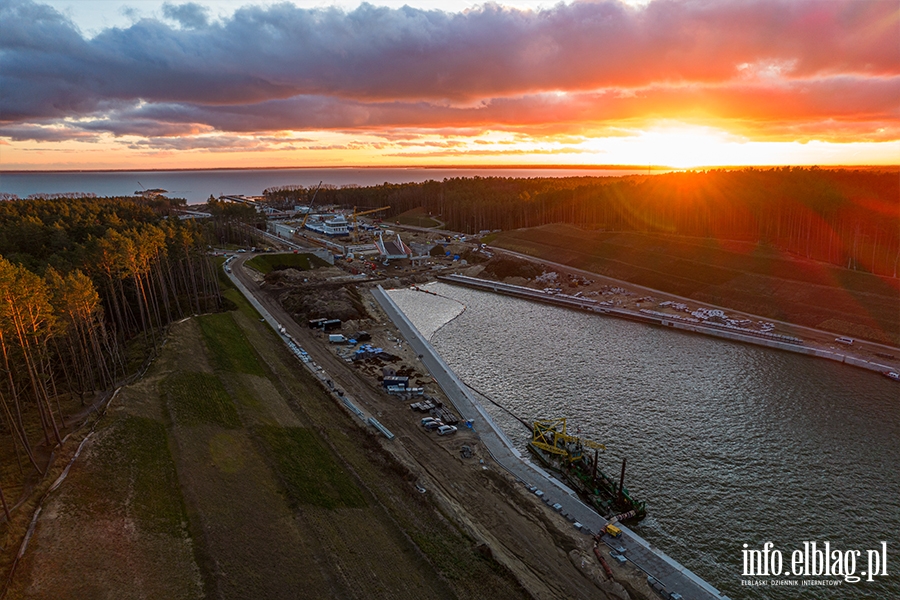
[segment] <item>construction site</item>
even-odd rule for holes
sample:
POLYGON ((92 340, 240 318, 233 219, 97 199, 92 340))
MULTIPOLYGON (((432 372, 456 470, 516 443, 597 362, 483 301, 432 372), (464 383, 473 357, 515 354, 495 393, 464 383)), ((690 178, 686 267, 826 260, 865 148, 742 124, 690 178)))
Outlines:
MULTIPOLYGON (((236 284, 248 291, 226 290, 234 311, 190 319, 172 326, 162 353, 141 380, 120 390, 92 431, 84 430, 83 455, 61 457, 60 468, 73 459, 66 483, 46 499, 8 579, 7 598, 144 598, 148 597, 295 598, 299 590, 312 597, 371 598, 657 598, 644 573, 630 565, 619 565, 593 532, 581 530, 495 460, 484 439, 485 426, 456 408, 417 352, 368 291, 346 292, 359 315, 340 321, 342 333, 368 335, 368 355, 355 360, 347 343, 331 343, 324 327, 311 327, 279 302, 280 287, 260 272, 244 266, 253 253, 236 254, 226 263, 236 284), (455 429, 443 435, 422 425, 427 416, 455 429)), ((302 273, 338 276, 326 265, 302 273)))

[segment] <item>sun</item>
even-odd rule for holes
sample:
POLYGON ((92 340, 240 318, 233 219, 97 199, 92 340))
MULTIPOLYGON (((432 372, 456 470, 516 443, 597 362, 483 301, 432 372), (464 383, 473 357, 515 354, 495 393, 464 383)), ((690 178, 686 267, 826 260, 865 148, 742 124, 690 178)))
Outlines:
POLYGON ((663 127, 642 132, 632 138, 632 142, 645 152, 646 158, 637 164, 645 163, 670 166, 676 168, 692 168, 704 166, 717 166, 733 164, 745 164, 752 158, 741 150, 749 149, 743 141, 724 131, 702 126, 677 126, 673 127, 663 127))
POLYGON ((620 137, 594 138, 590 146, 596 153, 602 153, 604 161, 612 157, 617 164, 669 166, 680 169, 708 167, 791 165, 894 164, 900 156, 900 142, 882 143, 865 142, 835 143, 820 140, 798 141, 781 141, 753 139, 718 128, 693 124, 663 123, 639 129, 623 129, 620 137))
POLYGON ((703 128, 678 128, 670 130, 651 131, 639 136, 640 143, 646 146, 651 157, 650 162, 657 164, 663 164, 678 168, 687 168, 708 165, 721 158, 722 147, 726 142, 723 135, 708 131, 703 128))

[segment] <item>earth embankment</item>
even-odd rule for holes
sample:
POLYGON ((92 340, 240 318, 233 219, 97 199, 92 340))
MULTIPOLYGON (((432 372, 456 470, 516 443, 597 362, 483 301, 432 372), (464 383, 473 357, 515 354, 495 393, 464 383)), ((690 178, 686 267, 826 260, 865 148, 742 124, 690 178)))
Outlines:
POLYGON ((642 233, 586 231, 567 225, 550 225, 500 233, 491 242, 492 246, 525 254, 698 301, 768 318, 896 346, 900 345, 900 288, 896 280, 804 259, 771 247, 745 242, 642 233))

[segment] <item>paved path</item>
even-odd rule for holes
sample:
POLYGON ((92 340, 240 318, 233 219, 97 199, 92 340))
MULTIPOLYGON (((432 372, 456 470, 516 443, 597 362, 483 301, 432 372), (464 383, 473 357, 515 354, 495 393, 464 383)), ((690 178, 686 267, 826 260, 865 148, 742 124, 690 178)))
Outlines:
MULTIPOLYGON (((592 532, 599 532, 608 522, 578 498, 577 494, 551 475, 523 458, 499 427, 496 426, 469 389, 449 367, 382 288, 378 286, 373 292, 375 299, 418 355, 423 364, 438 383, 463 419, 472 421, 483 445, 501 466, 526 485, 535 487, 543 492, 543 500, 550 506, 561 505, 559 512, 571 521, 580 523, 592 532)), ((612 548, 620 546, 626 549, 624 555, 636 566, 662 583, 668 592, 681 594, 684 599, 708 600, 728 598, 709 584, 623 526, 619 525, 623 532, 622 538, 611 540, 607 535, 602 539, 612 548)))

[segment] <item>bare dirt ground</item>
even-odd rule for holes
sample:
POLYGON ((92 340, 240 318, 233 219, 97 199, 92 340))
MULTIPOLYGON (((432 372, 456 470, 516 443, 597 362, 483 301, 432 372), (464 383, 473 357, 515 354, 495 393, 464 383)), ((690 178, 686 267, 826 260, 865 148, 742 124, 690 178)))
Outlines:
MULTIPOLYGON (((195 320, 176 326, 159 361, 145 380, 121 393, 108 419, 61 490, 49 500, 9 593, 10 598, 250 598, 343 597, 347 598, 452 597, 434 566, 422 556, 406 531, 397 526, 368 485, 383 478, 376 476, 365 484, 320 440, 302 410, 292 410, 280 377, 261 367, 266 376, 224 370, 212 362, 195 320), (260 437, 304 432, 321 466, 333 471, 299 491, 285 483, 293 457, 272 450, 260 437), (172 380, 185 374, 200 375, 207 388, 174 385, 172 380), (340 489, 325 490, 325 499, 313 495, 322 478, 340 489), (226 410, 218 412, 202 398, 219 394, 226 410)), ((518 598, 520 588, 502 571, 495 579, 500 597, 518 598)), ((327 406, 332 402, 316 388, 302 390, 327 406)), ((255 370, 262 360, 249 349, 251 361, 236 366, 255 370)), ((366 452, 355 444, 352 451, 364 462, 366 452)), ((294 389, 304 383, 290 381, 292 372, 282 372, 294 389)), ((257 323, 239 314, 244 326, 255 327, 257 323)), ((429 505, 409 509, 409 513, 428 512, 429 505)), ((477 556, 469 546, 460 551, 477 556)))

